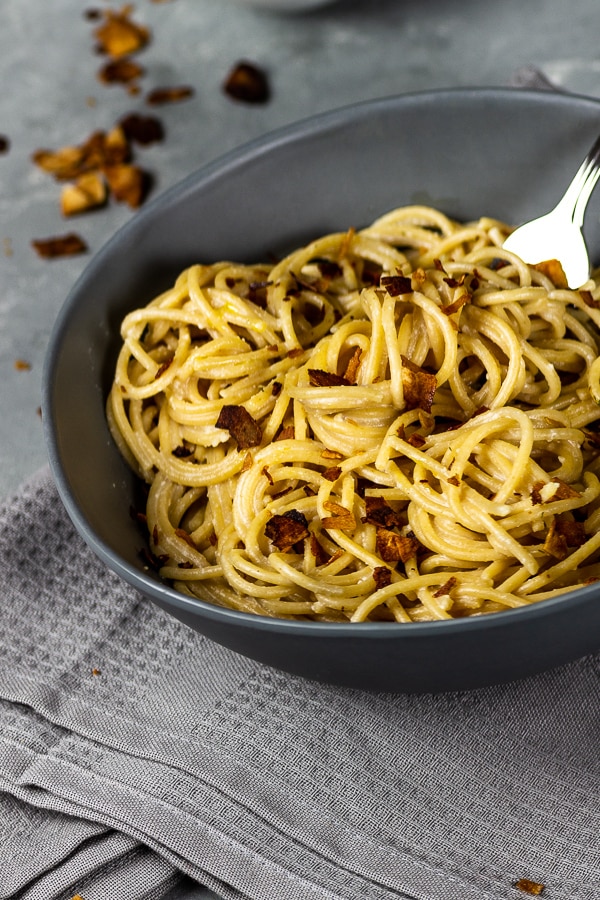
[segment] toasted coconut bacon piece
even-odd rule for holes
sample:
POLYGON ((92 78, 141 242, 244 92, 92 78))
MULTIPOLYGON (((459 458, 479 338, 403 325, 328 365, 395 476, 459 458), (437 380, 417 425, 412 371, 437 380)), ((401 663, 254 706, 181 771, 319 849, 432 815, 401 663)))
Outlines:
POLYGON ((118 125, 109 132, 95 131, 80 145, 66 146, 57 150, 40 149, 34 152, 32 159, 35 164, 59 181, 73 180, 89 172, 98 171, 105 165, 126 162, 130 156, 129 141, 122 126, 118 125))
POLYGON ((53 176, 58 180, 68 180, 78 176, 90 168, 86 159, 86 151, 84 147, 76 146, 66 146, 56 151, 45 149, 39 149, 33 153, 32 159, 35 164, 49 174, 53 176))
POLYGON ((140 25, 131 19, 132 7, 126 4, 119 12, 110 9, 103 11, 104 21, 93 31, 98 44, 99 51, 115 59, 135 53, 142 49, 150 40, 151 32, 147 27, 140 25))
POLYGON ((103 170, 111 194, 116 201, 126 203, 132 208, 136 208, 142 205, 148 191, 150 183, 150 176, 139 167, 131 164, 125 163, 121 164, 105 166, 103 170))
POLYGON ((327 511, 332 513, 332 515, 321 519, 322 526, 327 529, 337 529, 345 531, 354 531, 356 528, 356 520, 352 512, 345 507, 333 501, 324 501, 324 507, 327 511))
POLYGON ((309 536, 308 524, 304 515, 297 510, 291 510, 281 515, 275 515, 266 523, 265 530, 266 537, 282 552, 289 552, 297 544, 309 536))
POLYGON ((391 584, 391 570, 386 566, 379 566, 374 568, 373 573, 376 589, 378 590, 391 584))
POLYGON ((153 143, 164 140, 164 128, 161 121, 155 116, 149 115, 147 116, 136 113, 130 113, 120 119, 119 124, 127 139, 143 146, 147 146, 153 143))
POLYGON ((352 383, 348 379, 343 376, 317 369, 308 369, 310 385, 320 387, 337 386, 348 386, 352 383))
POLYGON ((455 576, 451 576, 448 580, 435 591, 433 595, 434 598, 439 598, 450 594, 451 590, 455 587, 457 583, 457 579, 455 576))
POLYGON ((185 85, 157 88, 149 92, 146 97, 146 102, 151 105, 159 105, 181 101, 190 98, 194 95, 194 90, 191 86, 185 85))
POLYGON ((531 267, 539 271, 548 277, 557 288, 562 289, 568 289, 569 285, 564 271, 559 259, 550 259, 536 264, 531 267))
POLYGON ((580 492, 559 479, 555 478, 548 482, 539 482, 534 485, 531 492, 531 498, 534 505, 547 502, 578 498, 581 496, 580 492))
POLYGON ((242 102, 256 104, 266 103, 270 97, 270 89, 266 73, 253 63, 246 61, 239 61, 230 71, 223 85, 223 90, 229 97, 242 102))
POLYGON ((365 515, 363 519, 364 522, 379 527, 390 528, 404 524, 401 520, 401 518, 383 498, 379 497, 365 497, 365 515))
POLYGON ((259 425, 243 406, 235 405, 223 405, 216 423, 217 427, 229 431, 230 435, 237 443, 239 449, 247 449, 260 444, 262 439, 262 432, 259 425))
POLYGON ((144 74, 144 69, 140 64, 133 60, 126 58, 121 58, 107 62, 99 71, 98 78, 103 84, 109 85, 114 84, 129 85, 141 78, 144 74))
POLYGON ((64 216, 74 215, 91 209, 100 207, 105 204, 107 197, 106 183, 100 175, 92 172, 82 175, 72 184, 65 185, 62 189, 60 203, 61 211, 64 216))
POLYGON ((406 537, 384 528, 378 528, 376 535, 376 546, 378 555, 386 562, 392 563, 400 561, 406 562, 415 556, 419 547, 419 543, 415 537, 406 537))
POLYGON ((540 896, 544 889, 544 884, 537 882, 535 882, 527 878, 521 878, 515 882, 514 886, 516 889, 532 896, 540 896))
POLYGON ((386 289, 387 293, 391 296, 398 296, 412 292, 412 282, 410 277, 397 274, 399 275, 383 276, 380 280, 380 285, 386 289))
POLYGON ((362 357, 362 351, 360 347, 355 347, 355 348, 347 364, 343 377, 351 384, 355 384, 362 357))
POLYGON ((402 369, 401 373, 406 409, 421 409, 430 413, 437 386, 437 380, 434 374, 429 373, 412 362, 402 354, 402 369))
POLYGON ((553 557, 559 560, 563 560, 575 549, 585 543, 586 537, 583 524, 574 520, 564 517, 557 517, 552 522, 548 531, 543 547, 544 551, 553 557))
POLYGON ((79 254, 87 251, 87 245, 80 236, 74 233, 70 233, 61 236, 57 236, 44 239, 35 239, 31 242, 33 247, 41 258, 48 259, 79 254))

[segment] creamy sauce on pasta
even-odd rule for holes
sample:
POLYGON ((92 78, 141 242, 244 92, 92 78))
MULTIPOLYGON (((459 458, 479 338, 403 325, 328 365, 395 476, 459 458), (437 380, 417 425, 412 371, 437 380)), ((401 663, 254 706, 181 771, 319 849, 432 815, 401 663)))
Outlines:
POLYGON ((600 284, 593 278, 577 292, 563 287, 557 266, 530 267, 501 247, 509 228, 490 218, 463 225, 428 207, 405 207, 390 212, 365 229, 323 236, 273 265, 224 262, 187 268, 168 291, 126 316, 122 326, 122 345, 107 406, 110 429, 123 455, 149 488, 146 516, 150 550, 161 575, 182 592, 219 605, 268 616, 354 622, 439 620, 488 613, 530 604, 600 578, 600 284))

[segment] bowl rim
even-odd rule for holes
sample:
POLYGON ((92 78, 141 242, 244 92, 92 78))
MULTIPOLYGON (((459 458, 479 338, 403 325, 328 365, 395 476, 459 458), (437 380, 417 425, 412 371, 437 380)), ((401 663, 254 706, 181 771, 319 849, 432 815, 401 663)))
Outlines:
POLYGON ((62 304, 51 331, 43 366, 41 394, 43 428, 50 467, 59 496, 77 531, 97 557, 128 584, 164 607, 174 607, 183 613, 201 614, 202 618, 222 623, 233 623, 264 632, 289 632, 300 636, 322 634, 333 639, 360 638, 415 641, 443 636, 445 641, 453 634, 506 629, 512 622, 525 621, 540 622, 550 616, 556 607, 570 606, 570 614, 576 615, 579 608, 587 605, 589 595, 597 591, 597 585, 591 584, 526 606, 463 618, 410 623, 384 622, 330 622, 285 619, 254 614, 219 606, 181 593, 166 583, 156 580, 130 564, 96 535, 73 497, 67 472, 61 457, 53 417, 53 372, 58 363, 63 339, 68 328, 71 311, 78 303, 81 288, 104 264, 114 245, 121 242, 154 216, 155 210, 170 208, 201 183, 208 185, 214 179, 223 177, 228 171, 290 143, 373 114, 378 110, 387 111, 397 106, 433 104, 446 96, 468 101, 468 97, 524 103, 547 103, 553 107, 572 104, 588 106, 600 114, 600 100, 589 96, 546 89, 507 87, 456 87, 419 90, 358 101, 308 116, 268 131, 210 160, 155 196, 114 232, 93 256, 75 281, 62 304))

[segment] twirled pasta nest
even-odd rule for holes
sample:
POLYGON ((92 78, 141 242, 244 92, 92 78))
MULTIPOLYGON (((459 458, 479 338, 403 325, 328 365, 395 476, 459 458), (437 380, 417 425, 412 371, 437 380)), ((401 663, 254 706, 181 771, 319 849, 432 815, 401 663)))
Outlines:
POLYGON ((190 266, 167 292, 124 318, 123 342, 107 407, 111 432, 125 458, 149 487, 144 519, 149 536, 148 560, 179 590, 220 605, 263 615, 336 621, 416 621, 462 617, 526 605, 600 578, 600 363, 600 284, 592 279, 579 292, 567 289, 555 262, 532 268, 502 248, 508 226, 488 218, 464 226, 427 207, 405 207, 389 213, 365 229, 323 236, 274 265, 223 263, 190 266))

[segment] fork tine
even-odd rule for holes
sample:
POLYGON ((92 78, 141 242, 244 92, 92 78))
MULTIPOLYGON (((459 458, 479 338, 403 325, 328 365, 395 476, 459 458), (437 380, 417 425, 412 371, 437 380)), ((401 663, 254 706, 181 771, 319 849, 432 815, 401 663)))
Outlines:
POLYGON ((599 148, 598 157, 589 163, 588 169, 578 197, 573 210, 573 221, 578 227, 582 227, 586 207, 591 194, 600 176, 600 146, 599 148))

